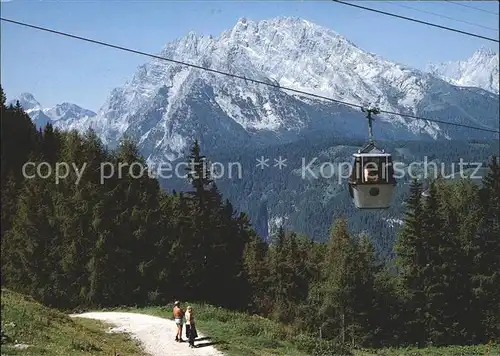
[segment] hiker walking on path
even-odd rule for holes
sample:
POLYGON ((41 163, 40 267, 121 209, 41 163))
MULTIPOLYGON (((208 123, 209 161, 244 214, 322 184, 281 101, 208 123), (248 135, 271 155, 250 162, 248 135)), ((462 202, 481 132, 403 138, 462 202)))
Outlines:
POLYGON ((177 327, 177 331, 175 339, 176 342, 183 342, 182 337, 182 330, 184 314, 183 310, 180 307, 180 302, 176 301, 174 304, 173 314, 175 322, 177 327))
POLYGON ((188 338, 189 342, 189 347, 194 347, 194 339, 198 336, 196 331, 194 314, 191 306, 188 306, 187 309, 185 316, 186 318, 186 337, 188 338))

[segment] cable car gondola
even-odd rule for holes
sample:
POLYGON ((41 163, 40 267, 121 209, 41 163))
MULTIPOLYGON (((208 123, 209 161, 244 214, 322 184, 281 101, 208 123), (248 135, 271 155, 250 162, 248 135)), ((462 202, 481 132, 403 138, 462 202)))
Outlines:
POLYGON ((369 128, 369 144, 353 155, 354 160, 348 184, 349 193, 356 207, 360 209, 386 209, 390 207, 396 186, 396 181, 394 177, 394 172, 391 154, 385 152, 377 148, 374 143, 372 132, 372 114, 379 114, 378 109, 370 109, 366 110, 362 109, 363 112, 367 112, 367 116, 369 128))

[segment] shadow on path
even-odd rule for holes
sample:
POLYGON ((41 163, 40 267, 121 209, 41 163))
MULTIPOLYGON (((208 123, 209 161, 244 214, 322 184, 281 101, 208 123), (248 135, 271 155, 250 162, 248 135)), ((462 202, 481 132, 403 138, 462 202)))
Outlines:
POLYGON ((196 338, 195 341, 202 341, 209 340, 212 338, 208 337, 202 337, 200 338, 196 338))
POLYGON ((226 344, 226 342, 216 341, 212 341, 214 342, 208 342, 199 344, 195 344, 195 348, 200 348, 210 346, 224 344, 226 344))
POLYGON ((212 337, 204 336, 205 337, 197 338, 195 340, 195 348, 200 348, 217 345, 226 344, 228 343, 224 341, 209 341, 213 339, 212 337), (199 343, 197 343, 201 341, 208 341, 210 342, 199 343))

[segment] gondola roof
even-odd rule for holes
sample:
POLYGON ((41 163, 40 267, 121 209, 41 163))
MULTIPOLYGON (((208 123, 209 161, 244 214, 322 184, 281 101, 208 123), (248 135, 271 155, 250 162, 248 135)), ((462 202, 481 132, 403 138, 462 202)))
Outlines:
POLYGON ((370 143, 362 149, 358 150, 358 152, 353 154, 354 157, 389 157, 392 155, 383 151, 379 149, 372 143, 370 143))

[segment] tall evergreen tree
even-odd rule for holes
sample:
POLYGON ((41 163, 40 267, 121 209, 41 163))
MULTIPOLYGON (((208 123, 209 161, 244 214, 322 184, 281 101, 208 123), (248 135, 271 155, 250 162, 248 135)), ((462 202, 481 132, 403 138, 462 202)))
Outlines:
MULTIPOLYGON (((19 189, 15 179, 13 173, 12 173, 6 177, 1 190, 1 226, 2 246, 2 252, 4 248, 4 241, 3 237, 5 232, 9 231, 12 225, 12 220, 17 210, 18 190, 19 189)), ((3 284, 3 278, 2 281, 3 284)))
POLYGON ((370 323, 366 311, 373 307, 374 284, 372 247, 365 239, 360 247, 352 240, 349 234, 346 220, 342 219, 335 222, 331 230, 331 235, 326 256, 324 268, 324 300, 321 315, 324 321, 323 325, 330 335, 339 335, 339 343, 355 345, 363 343, 363 324, 370 323))
MULTIPOLYGON (((188 157, 189 163, 187 170, 187 177, 194 190, 186 193, 185 195, 189 202, 190 209, 189 216, 192 220, 193 232, 193 240, 195 244, 191 248, 195 256, 195 260, 199 262, 199 268, 196 273, 197 279, 199 284, 198 288, 210 290, 210 277, 206 274, 210 271, 208 267, 210 263, 216 263, 210 256, 211 251, 210 247, 211 243, 210 228, 211 223, 210 219, 211 213, 209 209, 210 191, 213 181, 211 177, 207 159, 201 153, 201 149, 198 140, 195 140, 188 157)), ((212 196, 213 202, 218 202, 218 196, 212 196)))
POLYGON ((47 123, 43 130, 41 138, 41 150, 44 161, 50 163, 53 167, 58 159, 57 155, 61 152, 61 148, 62 144, 60 134, 57 130, 54 130, 53 126, 49 123, 47 123))
POLYGON ((59 248, 59 246, 52 246, 51 241, 57 233, 57 223, 54 218, 54 208, 50 190, 45 186, 49 183, 42 179, 28 181, 22 191, 17 212, 14 217, 12 229, 7 232, 5 237, 9 250, 7 254, 9 259, 3 262, 9 285, 36 298, 49 305, 53 305, 51 299, 51 286, 50 275, 57 261, 50 258, 53 253, 51 247, 59 248))
POLYGON ((441 230, 445 239, 440 247, 440 272, 443 279, 442 283, 448 287, 443 291, 450 299, 439 313, 443 313, 440 320, 445 329, 446 342, 457 344, 474 342, 474 330, 477 324, 477 313, 473 310, 474 300, 471 282, 471 272, 474 268, 471 239, 477 225, 478 216, 475 201, 476 188, 474 184, 468 180, 463 180, 455 184, 449 184, 443 181, 438 184, 438 195, 441 202, 440 210, 435 213, 440 215, 443 223, 441 230))
POLYGON ((6 103, 6 96, 2 86, 0 84, 0 95, 1 103, 2 107, 5 107, 6 103))
POLYGON ((479 342, 487 342, 491 340, 500 341, 500 294, 498 286, 500 285, 500 221, 500 168, 497 157, 493 156, 489 165, 489 171, 483 180, 483 187, 479 192, 478 196, 481 216, 473 247, 475 268, 473 275, 474 290, 477 298, 477 305, 481 307, 481 324, 483 328, 479 342))
POLYGON ((425 250, 425 242, 423 234, 423 215, 421 199, 422 197, 422 184, 414 179, 410 186, 410 192, 406 202, 406 210, 404 224, 396 243, 395 250, 397 254, 397 261, 400 271, 400 275, 402 298, 406 299, 406 307, 407 333, 404 337, 411 342, 426 340, 427 338, 425 326, 425 283, 423 270, 428 264, 428 259, 425 250))
POLYGON ((250 300, 248 300, 248 310, 253 313, 257 313, 267 315, 272 311, 273 303, 273 299, 269 292, 271 288, 272 281, 269 277, 271 272, 268 263, 268 245, 256 235, 251 235, 245 247, 243 262, 244 262, 245 274, 249 283, 248 296, 250 300))
POLYGON ((209 191, 213 182, 208 161, 206 157, 201 154, 201 149, 197 138, 194 142, 188 157, 189 163, 189 167, 186 168, 187 173, 187 177, 195 191, 186 194, 196 200, 198 204, 197 207, 201 213, 204 213, 206 203, 207 203, 209 191))
POLYGON ((7 108, 2 104, 2 115, 0 132, 2 133, 1 148, 1 189, 7 181, 7 176, 11 175, 16 181, 20 181, 24 179, 22 167, 28 161, 33 161, 38 151, 38 136, 37 131, 29 116, 24 112, 18 102, 15 108, 7 108))
POLYGON ((429 333, 428 340, 436 344, 448 344, 454 341, 454 325, 457 314, 457 300, 461 292, 455 283, 458 260, 457 247, 453 238, 446 230, 446 222, 443 217, 442 212, 443 207, 437 189, 438 182, 432 182, 427 196, 424 203, 422 227, 422 235, 424 239, 424 252, 427 256, 425 265, 419 266, 424 280, 425 314, 425 326, 429 333))
POLYGON ((271 293, 274 299, 273 316, 276 320, 285 321, 289 315, 288 305, 287 298, 288 300, 287 277, 288 270, 287 261, 287 254, 286 233, 284 227, 280 225, 271 250, 270 261, 271 259, 272 287, 271 293))

